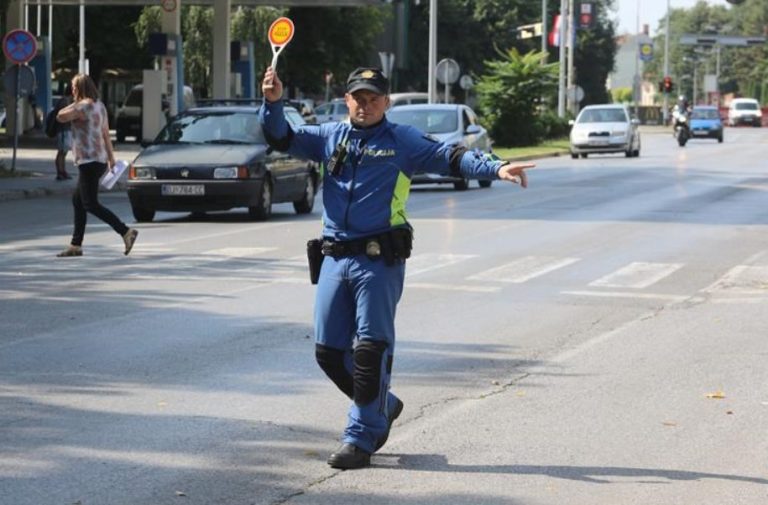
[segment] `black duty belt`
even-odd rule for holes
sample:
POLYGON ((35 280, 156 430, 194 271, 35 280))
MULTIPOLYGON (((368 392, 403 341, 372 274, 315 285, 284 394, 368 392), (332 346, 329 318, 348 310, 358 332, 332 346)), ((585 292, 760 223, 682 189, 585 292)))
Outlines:
POLYGON ((353 256, 363 254, 374 257, 381 255, 381 248, 377 238, 366 238, 346 241, 339 241, 323 240, 322 247, 322 254, 326 256, 340 257, 349 256, 353 256))

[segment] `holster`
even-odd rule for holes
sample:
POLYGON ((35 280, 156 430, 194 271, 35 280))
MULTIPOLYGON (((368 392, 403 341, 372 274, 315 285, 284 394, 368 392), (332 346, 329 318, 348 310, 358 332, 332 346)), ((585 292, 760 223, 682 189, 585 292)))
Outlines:
POLYGON ((311 284, 315 285, 318 283, 322 264, 324 256, 323 257, 322 248, 323 240, 319 239, 312 239, 307 242, 307 253, 310 278, 311 284))

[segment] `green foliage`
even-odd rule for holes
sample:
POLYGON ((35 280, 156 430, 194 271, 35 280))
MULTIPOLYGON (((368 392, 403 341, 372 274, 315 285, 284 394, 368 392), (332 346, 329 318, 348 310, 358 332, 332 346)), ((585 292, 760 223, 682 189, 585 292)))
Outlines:
POLYGON ((612 97, 614 103, 628 103, 632 102, 633 98, 633 91, 631 87, 627 87, 623 88, 617 88, 612 91, 612 97))
POLYGON ((544 138, 553 129, 551 119, 544 119, 539 102, 542 97, 552 97, 556 89, 557 83, 558 64, 547 64, 543 63, 545 53, 534 51, 521 55, 516 48, 504 52, 499 51, 500 60, 485 61, 487 72, 476 79, 479 110, 486 126, 497 143, 506 146, 530 145, 544 138))
POLYGON ((574 59, 576 70, 576 83, 583 88, 585 94, 581 106, 593 104, 608 103, 611 99, 605 84, 608 76, 614 69, 617 48, 615 42, 615 32, 613 22, 610 16, 614 15, 610 9, 613 5, 613 0, 603 0, 597 3, 597 14, 593 28, 577 31, 577 42, 574 59))
MULTIPOLYGON (((743 36, 759 36, 764 34, 764 27, 768 25, 768 3, 763 0, 746 0, 740 5, 728 7, 700 1, 690 9, 671 9, 670 14, 670 41, 669 54, 670 74, 676 86, 675 94, 683 94, 692 99, 694 66, 698 66, 698 74, 701 79, 708 67, 713 74, 716 67, 717 56, 715 51, 679 44, 679 35, 684 33, 699 34, 706 33, 743 36)), ((762 95, 768 96, 768 52, 765 44, 751 47, 722 46, 720 57, 720 73, 719 86, 722 93, 731 93, 758 98, 762 95)), ((654 60, 645 65, 646 78, 654 82, 663 79, 663 59, 665 18, 659 21, 658 35, 655 39, 656 54, 654 60)), ((702 83, 698 82, 698 89, 702 90, 702 83)))

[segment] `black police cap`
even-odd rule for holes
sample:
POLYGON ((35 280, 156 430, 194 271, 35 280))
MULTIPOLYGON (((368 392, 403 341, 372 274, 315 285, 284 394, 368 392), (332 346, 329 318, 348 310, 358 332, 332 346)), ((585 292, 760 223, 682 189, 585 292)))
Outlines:
POLYGON ((350 74, 347 80, 347 93, 353 93, 360 90, 368 90, 381 95, 387 95, 389 88, 389 82, 380 69, 373 67, 359 67, 350 74))

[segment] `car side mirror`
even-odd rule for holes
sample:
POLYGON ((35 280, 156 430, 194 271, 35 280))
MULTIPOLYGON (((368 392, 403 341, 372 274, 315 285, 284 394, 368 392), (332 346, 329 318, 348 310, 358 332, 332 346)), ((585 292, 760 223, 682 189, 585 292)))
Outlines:
POLYGON ((266 150, 266 154, 269 155, 273 153, 274 152, 274 148, 271 146, 267 146, 266 150))
POLYGON ((636 125, 636 126, 640 124, 640 122, 637 118, 633 118, 632 120, 631 118, 631 124, 636 125))
POLYGON ((475 124, 471 124, 466 128, 465 133, 467 135, 473 135, 478 134, 482 131, 480 126, 475 124))
POLYGON ((576 122, 572 119, 569 119, 568 121, 568 125, 572 127, 575 123, 576 122))

